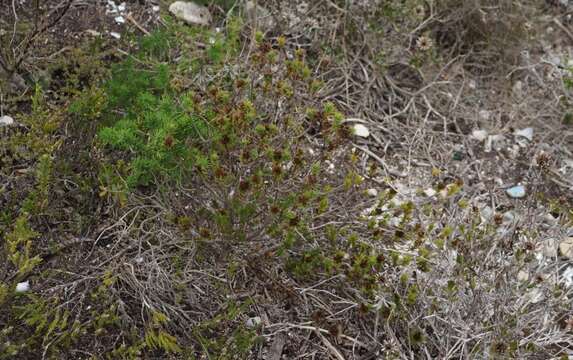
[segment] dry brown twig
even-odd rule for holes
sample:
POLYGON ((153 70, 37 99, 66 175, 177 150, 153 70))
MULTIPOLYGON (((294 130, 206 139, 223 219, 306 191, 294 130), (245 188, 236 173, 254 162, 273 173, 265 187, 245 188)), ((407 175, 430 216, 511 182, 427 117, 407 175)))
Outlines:
POLYGON ((35 42, 37 38, 53 27, 57 25, 70 9, 74 0, 65 0, 45 12, 40 13, 40 6, 38 1, 35 1, 35 6, 33 20, 33 27, 31 31, 23 35, 17 44, 14 44, 18 34, 17 31, 18 23, 21 21, 17 14, 15 2, 13 2, 12 7, 14 17, 13 20, 13 27, 11 39, 8 45, 0 50, 0 65, 10 77, 13 73, 17 72, 22 64, 28 56, 32 46, 35 42))

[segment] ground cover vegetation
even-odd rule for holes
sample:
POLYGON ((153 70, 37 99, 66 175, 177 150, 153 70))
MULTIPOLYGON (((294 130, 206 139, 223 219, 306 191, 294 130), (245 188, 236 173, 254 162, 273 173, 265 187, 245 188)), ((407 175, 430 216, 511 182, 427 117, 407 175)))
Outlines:
POLYGON ((146 0, 135 4, 130 24, 119 39, 105 35, 110 23, 92 24, 98 31, 78 26, 77 15, 93 11, 106 18, 104 5, 54 1, 0 2, 2 14, 14 14, 0 19, 1 113, 13 116, 15 123, 0 127, 0 359, 295 359, 511 358, 520 359, 568 358, 573 350, 572 284, 566 282, 572 259, 558 241, 572 235, 572 167, 564 162, 571 156, 571 70, 568 64, 548 68, 546 62, 533 60, 550 50, 539 50, 549 24, 570 35, 560 8, 526 1, 329 1, 258 1, 273 22, 246 16, 248 6, 238 1, 201 1, 213 13, 214 26, 189 26, 169 14, 167 1, 156 12, 146 0), (508 198, 504 183, 527 182, 528 197, 508 198), (540 129, 542 139, 527 142, 512 133, 524 125, 540 129), (483 128, 506 136, 476 141, 474 130, 483 128), (59 37, 64 28, 81 37, 59 37))

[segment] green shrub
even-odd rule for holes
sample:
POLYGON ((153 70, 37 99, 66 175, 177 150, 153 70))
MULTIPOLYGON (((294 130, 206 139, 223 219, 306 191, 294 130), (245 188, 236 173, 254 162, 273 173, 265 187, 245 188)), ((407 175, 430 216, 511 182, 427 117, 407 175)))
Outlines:
MULTIPOLYGON (((180 71, 179 66, 167 65, 161 61, 169 59, 169 41, 177 41, 176 36, 189 36, 189 30, 183 31, 174 26, 153 34, 143 39, 139 53, 113 68, 111 77, 104 87, 107 100, 104 121, 112 125, 101 130, 98 135, 103 144, 119 150, 130 151, 129 161, 131 172, 127 180, 129 186, 148 185, 163 176, 180 181, 185 176, 189 176, 194 166, 203 166, 207 164, 206 154, 190 143, 217 136, 215 127, 209 125, 215 114, 212 108, 198 109, 194 98, 198 95, 190 90, 182 91, 177 81, 186 75, 186 70, 180 71)), ((229 36, 215 40, 206 51, 206 59, 218 66, 231 53, 236 46, 237 21, 229 21, 229 36)), ((225 101, 225 92, 219 92, 218 101, 225 101)), ((221 36, 216 34, 204 36, 221 36)))
POLYGON ((31 272, 34 268, 37 265, 41 262, 41 258, 32 255, 32 242, 39 234, 31 229, 28 222, 27 215, 22 215, 16 219, 12 232, 6 234, 6 241, 8 257, 17 271, 18 275, 17 279, 21 279, 31 272))

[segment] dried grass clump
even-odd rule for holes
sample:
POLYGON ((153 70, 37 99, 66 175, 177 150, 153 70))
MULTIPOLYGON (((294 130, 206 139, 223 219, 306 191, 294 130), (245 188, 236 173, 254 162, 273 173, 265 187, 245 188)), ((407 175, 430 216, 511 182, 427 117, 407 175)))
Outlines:
POLYGON ((32 53, 36 50, 36 46, 49 30, 58 25, 71 8, 73 0, 63 0, 61 1, 49 1, 43 2, 37 1, 13 2, 5 1, 0 2, 0 11, 2 15, 0 22, 0 91, 5 92, 12 89, 3 88, 11 82, 16 82, 13 77, 21 78, 18 74, 32 53))
POLYGON ((441 0, 436 3, 434 11, 435 15, 434 22, 430 27, 438 45, 450 57, 460 55, 472 58, 471 63, 476 70, 486 73, 501 66, 515 64, 518 59, 521 44, 528 39, 528 21, 532 11, 531 7, 525 2, 510 0, 493 1, 489 0, 471 0, 467 1, 449 0, 441 0))
MULTIPOLYGON (((521 38, 505 35, 523 14, 523 8, 512 2, 442 2, 421 9, 422 1, 395 1, 373 15, 367 10, 374 2, 360 1, 343 8, 331 1, 300 7, 324 29, 302 26, 275 38, 255 31, 248 34, 231 18, 223 30, 193 29, 171 22, 142 40, 139 51, 111 73, 111 79, 80 94, 69 109, 69 117, 79 125, 98 127, 97 137, 85 136, 93 152, 88 169, 99 176, 82 187, 98 198, 86 238, 74 242, 49 248, 29 276, 33 291, 24 295, 6 296, 16 284, 5 280, 17 272, 15 264, 8 264, 0 282, 0 321, 8 324, 0 333, 0 355, 37 358, 39 348, 43 357, 169 358, 258 359, 264 358, 409 359, 497 358, 538 359, 562 357, 571 351, 572 293, 560 277, 569 263, 562 258, 538 259, 545 238, 558 238, 571 223, 571 207, 566 201, 549 207, 541 195, 563 178, 555 171, 567 132, 559 128, 544 133, 556 141, 550 149, 539 141, 522 148, 519 159, 498 151, 495 161, 483 157, 482 145, 470 136, 476 113, 490 104, 523 120, 537 117, 551 127, 562 110, 544 100, 561 78, 527 95, 517 115, 511 112, 515 100, 499 92, 482 95, 499 87, 466 70, 498 71, 503 58, 494 48, 521 38), (528 181, 528 198, 511 200, 493 179, 503 168, 528 181), (450 43, 437 36, 439 26, 455 31, 450 43), (352 136, 348 124, 358 124, 365 130, 352 136)), ((61 185, 45 182, 63 177, 47 158, 37 168, 32 217, 19 219, 16 228, 6 216, 2 227, 15 253, 60 234, 62 230, 39 231, 51 226, 43 212, 61 185)), ((542 62, 521 68, 523 82, 542 71, 542 62)), ((77 221, 62 213, 63 223, 77 221)), ((506 131, 508 148, 513 139, 506 131)), ((499 113, 489 114, 492 123, 499 113)))

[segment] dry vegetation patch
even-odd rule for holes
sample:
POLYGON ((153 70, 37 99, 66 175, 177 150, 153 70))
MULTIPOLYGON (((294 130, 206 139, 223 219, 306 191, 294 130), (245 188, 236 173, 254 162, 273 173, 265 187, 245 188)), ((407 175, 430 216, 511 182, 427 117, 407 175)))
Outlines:
MULTIPOLYGON (((565 358, 571 354, 573 269, 565 240, 572 236, 573 167, 571 120, 571 65, 563 54, 566 44, 551 50, 547 25, 567 33, 567 23, 552 10, 528 1, 329 1, 259 2, 266 20, 243 17, 244 4, 225 1, 204 2, 215 18, 213 28, 189 27, 166 15, 154 31, 144 15, 153 13, 146 4, 119 41, 99 38, 88 46, 71 49, 76 57, 53 64, 51 82, 36 85, 30 102, 2 109, 30 109, 17 115, 17 124, 0 141, 3 151, 0 233, 0 358, 135 358, 250 359, 309 358, 325 359, 426 358, 565 358), (149 33, 137 39, 129 37, 130 31, 149 33), (507 192, 523 185, 524 194, 507 192)), ((33 65, 41 66, 32 43, 19 73, 34 73, 33 65)))

